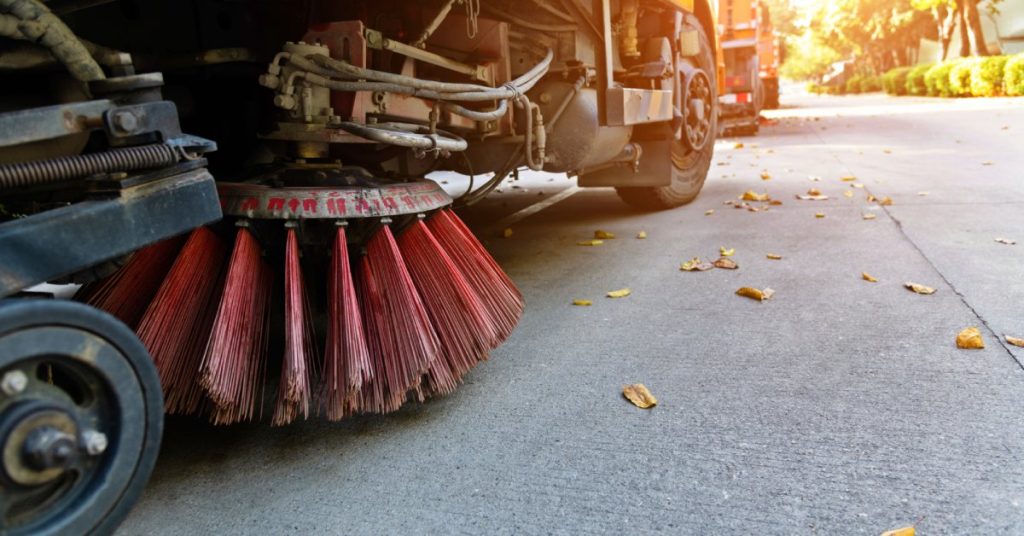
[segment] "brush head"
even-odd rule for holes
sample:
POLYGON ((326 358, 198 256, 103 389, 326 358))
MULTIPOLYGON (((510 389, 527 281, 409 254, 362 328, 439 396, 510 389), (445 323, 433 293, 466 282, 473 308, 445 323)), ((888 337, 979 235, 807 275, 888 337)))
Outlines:
POLYGON ((308 304, 305 294, 297 235, 294 226, 288 226, 287 231, 285 257, 284 300, 285 332, 284 353, 276 407, 272 420, 272 425, 277 426, 289 424, 301 414, 303 418, 308 418, 311 395, 311 369, 315 351, 315 345, 308 304))
POLYGON ((337 226, 328 277, 328 312, 323 385, 327 419, 337 420, 360 412, 359 395, 364 385, 372 380, 371 362, 351 269, 345 226, 337 226))

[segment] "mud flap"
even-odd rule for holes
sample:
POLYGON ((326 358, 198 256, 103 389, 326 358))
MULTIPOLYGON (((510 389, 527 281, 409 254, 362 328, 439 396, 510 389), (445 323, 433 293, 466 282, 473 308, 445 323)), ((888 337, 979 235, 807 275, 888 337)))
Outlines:
POLYGON ((652 187, 667 186, 671 184, 672 176, 672 165, 671 154, 672 140, 659 140, 655 141, 636 141, 643 148, 638 168, 635 173, 629 164, 618 164, 579 175, 578 184, 582 187, 652 187))

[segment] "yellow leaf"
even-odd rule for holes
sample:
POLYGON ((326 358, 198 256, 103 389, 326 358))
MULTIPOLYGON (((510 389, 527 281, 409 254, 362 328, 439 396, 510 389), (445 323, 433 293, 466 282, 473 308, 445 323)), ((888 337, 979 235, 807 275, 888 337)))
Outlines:
POLYGON ((772 260, 781 260, 783 256, 779 255, 770 253, 766 255, 767 259, 772 260))
POLYGON ((853 193, 852 190, 847 190, 843 192, 843 195, 848 198, 852 198, 853 197, 853 193))
POLYGON ((614 239, 615 237, 614 233, 602 230, 596 230, 594 233, 594 239, 614 239))
POLYGON ((613 298, 620 298, 628 296, 631 294, 631 290, 628 288, 624 288, 622 289, 608 292, 606 297, 613 298))
POLYGON ((841 176, 840 180, 844 182, 851 182, 856 180, 856 177, 852 175, 841 176))
POLYGON ((886 196, 879 200, 878 204, 882 206, 889 206, 893 204, 893 200, 890 197, 886 196))
POLYGON ((769 180, 771 179, 771 175, 766 171, 762 171, 760 175, 761 179, 764 180, 769 180))
POLYGON ((862 183, 854 183, 850 185, 852 186, 851 187, 860 189, 864 187, 864 184, 862 183))
POLYGON ((747 201, 768 201, 769 197, 767 193, 759 194, 751 190, 747 190, 741 197, 742 200, 747 201))
POLYGON ((722 245, 720 248, 720 255, 723 257, 727 257, 731 256, 735 253, 735 249, 733 248, 726 248, 722 245))
POLYGON ((744 148, 744 144, 739 142, 738 142, 734 144, 734 149, 740 149, 744 148))
POLYGON ((822 212, 817 212, 816 214, 815 212, 815 217, 820 219, 826 217, 826 214, 822 212))
POLYGON ((784 203, 780 200, 771 200, 769 203, 769 205, 774 206, 778 206, 783 204, 784 203))
POLYGON ((704 215, 707 216, 714 214, 715 210, 713 209, 709 209, 705 211, 704 215))
POLYGON ((882 536, 915 536, 915 527, 911 526, 890 530, 885 532, 880 535, 882 536))
POLYGON ((774 293, 773 289, 767 288, 763 289, 763 290, 751 287, 741 287, 736 292, 736 294, 741 296, 746 297, 760 301, 765 301, 771 298, 774 293))
POLYGON ((572 303, 576 306, 589 306, 593 305, 591 300, 581 299, 575 299, 572 303))
POLYGON ((862 219, 867 220, 872 220, 876 219, 876 215, 873 213, 863 213, 862 215, 862 219))
POLYGON ((810 178, 808 179, 814 182, 819 182, 821 179, 821 177, 812 175, 812 176, 807 177, 810 178))
POLYGON ((869 194, 866 199, 868 203, 869 202, 873 202, 877 201, 877 198, 874 196, 869 194))
POLYGON ((994 164, 993 163, 992 161, 984 161, 983 160, 982 165, 986 166, 990 166, 994 164))
POLYGON ((807 195, 812 196, 818 196, 822 195, 819 189, 815 188, 811 188, 807 191, 807 195))
POLYGON ((506 228, 503 232, 502 236, 505 238, 510 238, 513 234, 513 230, 510 228, 506 228))
POLYGON ((928 196, 930 192, 926 191, 920 191, 916 194, 919 196, 928 196))
POLYGON ((624 397, 636 406, 642 409, 649 409, 657 405, 657 400, 645 385, 641 384, 624 385, 622 391, 624 397))
POLYGON ((604 241, 596 239, 592 239, 592 240, 581 241, 577 242, 577 245, 582 246, 595 246, 602 245, 604 241))
POLYGON ((711 263, 703 262, 699 257, 695 257, 689 261, 682 263, 680 267, 680 271, 705 271, 709 270, 714 267, 711 263))
POLYGON ((985 347, 981 333, 977 327, 967 327, 956 335, 956 344, 959 349, 984 349, 985 347))
POLYGON ((1005 340, 1010 344, 1020 347, 1024 347, 1024 339, 1019 338, 1010 336, 1005 334, 1005 340))
POLYGON ((647 237, 647 233, 644 231, 640 231, 636 236, 637 239, 646 239, 647 237))
POLYGON ((862 272, 862 279, 866 281, 874 283, 874 282, 878 282, 877 278, 876 278, 865 272, 862 272))
POLYGON ((738 264, 734 261, 726 257, 722 257, 714 262, 713 265, 718 268, 724 269, 728 269, 733 270, 738 268, 738 264))
POLYGON ((918 294, 926 295, 930 295, 936 293, 936 289, 931 287, 911 282, 905 282, 904 287, 918 294))

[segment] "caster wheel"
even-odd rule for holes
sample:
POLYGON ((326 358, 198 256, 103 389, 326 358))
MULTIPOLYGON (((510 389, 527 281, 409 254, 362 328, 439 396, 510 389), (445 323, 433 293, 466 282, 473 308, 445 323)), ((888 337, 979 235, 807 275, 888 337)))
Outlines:
POLYGON ((135 503, 152 470, 158 454, 163 424, 162 397, 157 373, 145 348, 126 326, 108 314, 82 304, 60 300, 23 300, 0 301, 0 535, 111 533, 135 503))

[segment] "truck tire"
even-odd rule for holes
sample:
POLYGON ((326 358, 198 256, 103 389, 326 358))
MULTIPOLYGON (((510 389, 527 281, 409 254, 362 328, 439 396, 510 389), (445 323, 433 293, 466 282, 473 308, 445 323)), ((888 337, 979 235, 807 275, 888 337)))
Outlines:
MULTIPOLYGON (((632 207, 647 211, 665 210, 687 204, 697 197, 705 181, 713 157, 714 142, 712 138, 698 151, 689 150, 681 140, 676 140, 672 147, 671 183, 667 186, 649 187, 617 187, 616 191, 621 199, 632 207)), ((701 45, 701 51, 696 57, 682 60, 690 61, 705 72, 710 80, 712 92, 717 91, 715 60, 712 46, 703 27, 698 27, 701 45)), ((712 97, 712 105, 710 137, 717 133, 717 96, 712 97)))

